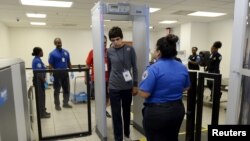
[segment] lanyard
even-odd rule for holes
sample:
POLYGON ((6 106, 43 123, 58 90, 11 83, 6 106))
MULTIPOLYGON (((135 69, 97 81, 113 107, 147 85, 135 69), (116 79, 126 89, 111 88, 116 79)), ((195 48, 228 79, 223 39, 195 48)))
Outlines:
POLYGON ((123 53, 123 60, 121 59, 117 52, 118 49, 114 50, 116 51, 116 54, 120 63, 122 64, 123 69, 125 69, 125 64, 124 60, 125 62, 124 51, 125 46, 122 47, 123 53))

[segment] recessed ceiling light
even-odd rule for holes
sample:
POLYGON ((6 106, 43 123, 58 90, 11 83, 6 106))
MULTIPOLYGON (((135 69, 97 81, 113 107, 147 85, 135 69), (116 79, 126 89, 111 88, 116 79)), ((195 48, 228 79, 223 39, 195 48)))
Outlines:
POLYGON ((153 26, 149 26, 149 29, 153 29, 153 26))
POLYGON ((160 8, 150 8, 149 12, 152 13, 160 10, 160 8))
POLYGON ((159 22, 161 24, 172 24, 178 22, 176 21, 172 21, 167 20, 159 22))
POLYGON ((45 26, 47 24, 44 22, 30 22, 31 25, 40 25, 45 26))
POLYGON ((21 0, 21 3, 24 5, 38 6, 42 6, 55 7, 71 7, 73 3, 74 2, 60 1, 49 1, 45 0, 47 1, 43 0, 21 0))
POLYGON ((32 13, 26 13, 26 16, 32 18, 46 18, 47 15, 46 14, 32 13))
POLYGON ((197 11, 198 12, 194 12, 187 15, 194 16, 198 16, 211 17, 216 17, 226 15, 226 13, 219 13, 211 12, 197 11))

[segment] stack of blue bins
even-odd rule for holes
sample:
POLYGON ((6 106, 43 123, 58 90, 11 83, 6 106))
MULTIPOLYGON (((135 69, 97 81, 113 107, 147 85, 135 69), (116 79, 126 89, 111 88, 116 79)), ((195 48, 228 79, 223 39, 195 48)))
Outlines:
POLYGON ((83 92, 78 92, 80 93, 73 94, 71 99, 73 103, 86 102, 87 102, 87 93, 83 92))

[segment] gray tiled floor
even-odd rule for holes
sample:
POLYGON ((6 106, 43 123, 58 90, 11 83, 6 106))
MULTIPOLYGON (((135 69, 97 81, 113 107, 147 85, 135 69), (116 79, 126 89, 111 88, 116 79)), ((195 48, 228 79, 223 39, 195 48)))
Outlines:
MULTIPOLYGON (((47 119, 41 119, 43 137, 44 136, 50 136, 63 134, 67 133, 71 133, 83 131, 87 131, 88 127, 87 115, 87 111, 86 104, 83 103, 79 104, 69 103, 73 105, 73 109, 68 109, 62 108, 62 111, 56 111, 54 107, 53 100, 53 91, 52 89, 48 89, 47 91, 46 89, 46 103, 47 111, 52 113, 51 114, 51 118, 47 119)), ((203 119, 202 126, 206 129, 208 124, 210 124, 211 118, 211 110, 212 104, 208 102, 210 101, 208 99, 210 91, 207 89, 205 89, 204 99, 203 114, 203 119)), ((78 138, 68 139, 64 141, 98 141, 100 140, 95 132, 95 101, 92 101, 91 106, 92 127, 93 131, 92 135, 84 137, 78 138)), ((131 138, 134 140, 145 140, 144 136, 141 134, 131 125, 131 138)), ((226 102, 222 102, 224 103, 221 103, 220 114, 219 124, 223 124, 225 123, 226 107, 226 102)), ((108 118, 107 123, 108 141, 113 141, 112 119, 108 118)), ((36 116, 33 118, 35 119, 33 123, 34 134, 34 138, 38 141, 37 125, 36 116)), ((222 100, 223 101, 227 99, 227 93, 223 91, 222 100)), ((111 113, 110 110, 110 106, 106 109, 111 113)), ((184 102, 186 106, 186 101, 184 96, 184 102)), ((182 133, 180 134, 184 134, 186 133, 182 133)), ((62 96, 61 99, 62 101, 62 96)))

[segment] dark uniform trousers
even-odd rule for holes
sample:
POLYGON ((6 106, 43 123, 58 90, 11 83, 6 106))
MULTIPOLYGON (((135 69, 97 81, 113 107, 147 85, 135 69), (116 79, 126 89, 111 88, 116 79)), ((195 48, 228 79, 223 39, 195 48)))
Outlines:
POLYGON ((39 107, 40 115, 44 114, 46 112, 45 103, 46 96, 45 95, 45 88, 44 83, 40 82, 42 81, 38 79, 37 80, 36 82, 34 78, 33 79, 33 84, 35 87, 35 92, 37 92, 36 96, 38 96, 39 100, 39 107))
POLYGON ((132 98, 132 89, 124 90, 119 90, 109 89, 110 100, 111 104, 111 110, 112 114, 113 128, 115 137, 115 141, 123 141, 123 128, 124 126, 124 135, 128 137, 130 136, 130 114, 132 98), (121 115, 121 107, 123 114, 122 112, 123 117, 121 115), (123 118, 123 122, 122 121, 123 118), (123 123, 123 125, 121 124, 123 123))
POLYGON ((184 106, 181 100, 165 103, 152 103, 150 104, 144 103, 145 107, 144 107, 142 112, 143 114, 143 126, 147 139, 147 141, 178 141, 178 135, 182 122, 184 118, 185 111, 184 106))
POLYGON ((63 90, 63 104, 68 104, 70 92, 68 91, 70 91, 69 78, 68 72, 64 71, 65 72, 57 72, 53 73, 54 79, 53 85, 54 89, 54 103, 57 107, 58 106, 60 105, 60 103, 59 97, 61 86, 63 90))

